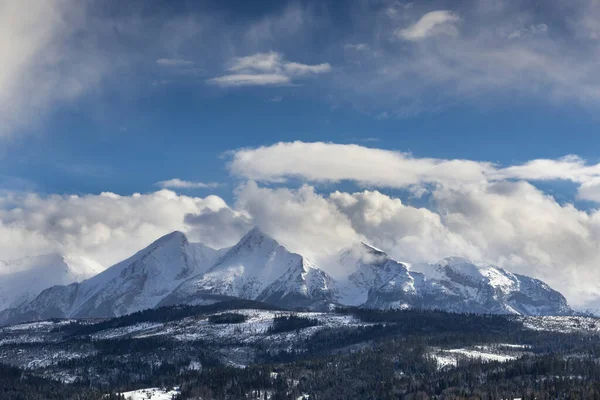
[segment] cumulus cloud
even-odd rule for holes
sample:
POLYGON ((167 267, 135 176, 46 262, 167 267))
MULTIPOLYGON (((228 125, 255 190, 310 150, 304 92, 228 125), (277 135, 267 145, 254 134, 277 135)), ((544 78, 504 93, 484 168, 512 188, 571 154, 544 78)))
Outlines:
MULTIPOLYGON (((99 262, 106 267, 129 256, 161 236, 175 230, 187 231, 191 228, 186 223, 185 218, 186 214, 199 214, 208 210, 216 212, 228 206, 220 197, 212 196, 201 198, 178 195, 170 190, 161 190, 154 193, 123 196, 107 192, 99 195, 41 196, 36 194, 10 193, 0 196, 0 236, 4 238, 0 243, 0 259, 8 259, 52 252, 69 252, 86 256, 99 262)), ((224 238, 225 233, 215 230, 209 237, 203 236, 203 231, 195 231, 191 239, 214 243, 229 243, 239 238, 224 238)))
POLYGON ((100 52, 95 51, 93 37, 83 32, 88 20, 86 5, 89 3, 70 0, 54 0, 27 2, 16 0, 7 0, 0 3, 0 81, 0 136, 7 136, 39 122, 40 118, 59 104, 67 103, 77 98, 95 86, 108 70, 108 64, 100 52))
POLYGON ((460 20, 459 16, 452 11, 444 10, 437 11, 432 11, 425 14, 415 23, 405 28, 399 29, 396 31, 396 35, 403 39, 411 41, 418 41, 433 36, 439 35, 441 34, 454 36, 458 35, 458 30, 456 25, 460 20))
POLYGON ((207 245, 217 249, 228 247, 234 245, 236 241, 253 228, 253 222, 251 216, 245 211, 236 211, 226 207, 218 209, 214 209, 206 207, 198 213, 190 213, 185 215, 184 221, 188 228, 188 234, 194 238, 202 238, 202 242, 207 245))
POLYGON ((221 184, 214 182, 207 183, 201 182, 197 182, 182 180, 178 178, 173 179, 160 181, 156 183, 156 186, 167 189, 198 189, 215 188, 221 186, 221 184))
POLYGON ((305 186, 297 190, 283 188, 277 189, 261 188, 254 182, 248 182, 238 191, 236 209, 245 210, 252 218, 253 223, 258 226, 265 232, 276 238, 293 251, 299 252, 313 260, 324 263, 343 247, 347 246, 353 242, 357 237, 348 220, 335 206, 322 196, 316 193, 313 187, 305 186))
POLYGON ((271 51, 267 53, 258 53, 250 56, 235 58, 231 63, 228 69, 230 74, 210 79, 206 82, 220 86, 250 86, 291 84, 295 78, 321 74, 326 73, 331 71, 331 66, 327 63, 312 65, 286 61, 281 53, 271 51))
POLYGON ((586 182, 582 183, 577 192, 577 196, 581 199, 595 202, 600 203, 600 178, 593 178, 586 182))

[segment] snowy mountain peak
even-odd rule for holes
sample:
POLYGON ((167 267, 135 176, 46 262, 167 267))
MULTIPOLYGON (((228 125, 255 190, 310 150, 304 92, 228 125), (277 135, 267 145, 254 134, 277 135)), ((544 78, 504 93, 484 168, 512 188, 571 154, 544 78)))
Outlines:
POLYGON ((338 289, 335 280, 319 268, 313 263, 302 257, 300 263, 294 264, 280 277, 273 282, 262 291, 257 298, 257 300, 279 305, 284 307, 314 309, 328 309, 338 301, 338 289))
POLYGON ((156 240, 145 249, 147 249, 159 246, 168 245, 166 244, 172 243, 179 244, 189 242, 186 236, 183 232, 179 231, 174 231, 170 233, 163 236, 156 240))
POLYGON ((280 245, 277 241, 265 233, 257 227, 255 227, 245 234, 240 241, 231 249, 242 250, 265 249, 271 249, 280 245))
POLYGON ((350 273, 355 272, 366 266, 374 267, 379 266, 383 266, 390 258, 386 253, 379 249, 366 243, 361 241, 346 249, 341 251, 339 254, 339 263, 342 268, 350 273))
POLYGON ((289 251, 275 240, 257 228, 254 228, 222 256, 218 260, 207 272, 194 276, 182 283, 165 302, 169 304, 186 303, 195 303, 208 296, 224 296, 272 302, 281 305, 285 303, 291 306, 305 307, 309 308, 332 303, 335 296, 333 279, 323 272, 317 266, 300 255, 289 251))
POLYGON ((460 257, 449 257, 442 260, 437 264, 439 272, 446 275, 459 275, 466 279, 470 279, 477 283, 482 280, 495 287, 510 287, 514 286, 515 276, 511 273, 499 267, 489 264, 479 263, 460 257), (442 272, 440 269, 446 269, 442 272))

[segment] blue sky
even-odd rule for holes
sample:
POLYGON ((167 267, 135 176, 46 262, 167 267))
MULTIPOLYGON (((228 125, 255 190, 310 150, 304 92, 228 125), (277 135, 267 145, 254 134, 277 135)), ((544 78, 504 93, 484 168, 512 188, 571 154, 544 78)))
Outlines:
MULTIPOLYGON (((244 2, 132 2, 128 6, 89 4, 88 16, 98 27, 96 32, 82 28, 78 34, 95 38, 94 54, 114 51, 117 65, 108 65, 90 88, 65 104, 49 104, 34 124, 20 127, 2 145, 1 167, 3 187, 11 189, 23 184, 48 193, 81 193, 109 191, 124 193, 151 191, 155 182, 175 177, 206 182, 230 180, 220 155, 231 149, 294 140, 354 143, 409 152, 421 157, 464 158, 510 164, 537 158, 555 158, 574 153, 593 163, 598 160, 597 107, 577 98, 555 99, 553 93, 552 82, 542 82, 550 88, 547 92, 513 88, 520 83, 509 81, 507 87, 479 88, 468 94, 454 92, 457 82, 443 82, 437 87, 410 88, 407 99, 379 88, 346 87, 364 74, 378 75, 378 66, 354 68, 362 60, 355 54, 368 52, 347 47, 360 45, 387 50, 391 69, 404 44, 393 38, 382 39, 382 26, 372 26, 391 10, 408 15, 384 20, 393 34, 396 20, 400 26, 438 7, 468 13, 469 2, 357 2, 342 8, 335 2, 253 2, 252 8, 244 2), (286 60, 309 64, 329 63, 331 72, 296 80, 297 86, 280 85, 216 87, 206 81, 223 74, 229 59, 273 51, 281 53, 286 60), (162 67, 156 63, 160 59, 180 60, 187 65, 162 67), (211 35, 230 35, 228 41, 211 35), (358 15, 358 9, 369 11, 363 16, 358 15), (256 39, 246 38, 253 31, 256 39), (417 102, 419 110, 411 111, 417 102)), ((553 7, 523 3, 522 9, 505 11, 506 16, 531 14, 505 30, 510 34, 552 19, 553 7)), ((393 80, 391 91, 401 93, 408 77, 393 80)), ((557 36, 564 27, 560 20, 544 34, 557 36)), ((465 17, 461 29, 474 24, 465 17)))
POLYGON ((600 156, 600 75, 600 4, 597 0, 563 1, 421 1, 365 0, 337 1, 157 1, 110 2, 49 0, 32 8, 17 0, 0 4, 0 39, 0 56, 6 61, 0 69, 0 220, 0 234, 12 238, 0 247, 0 260, 47 252, 76 252, 107 266, 174 228, 216 247, 229 245, 255 224, 292 248, 322 262, 352 240, 367 240, 406 261, 432 261, 455 254, 537 276, 564 288, 577 304, 600 305, 600 286, 573 284, 594 277, 600 256, 600 156))

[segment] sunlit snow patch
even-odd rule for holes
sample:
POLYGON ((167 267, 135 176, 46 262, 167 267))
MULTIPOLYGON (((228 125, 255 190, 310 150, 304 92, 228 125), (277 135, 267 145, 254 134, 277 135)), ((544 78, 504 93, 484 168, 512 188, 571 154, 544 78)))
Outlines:
POLYGON ((172 400, 173 396, 180 394, 180 391, 178 387, 174 387, 176 388, 169 389, 153 388, 141 389, 133 391, 121 393, 125 398, 127 400, 172 400))

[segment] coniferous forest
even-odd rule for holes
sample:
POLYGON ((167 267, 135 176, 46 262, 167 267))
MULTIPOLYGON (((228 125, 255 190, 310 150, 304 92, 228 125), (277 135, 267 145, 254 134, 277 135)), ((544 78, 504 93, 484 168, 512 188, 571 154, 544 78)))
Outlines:
POLYGON ((179 387, 178 399, 538 399, 600 399, 600 341, 592 317, 565 317, 560 323, 573 329, 532 329, 525 318, 496 315, 456 314, 434 311, 372 311, 348 308, 325 314, 290 312, 254 303, 238 302, 209 306, 160 308, 107 320, 73 320, 26 326, 16 336, 15 329, 3 328, 0 333, 0 399, 119 399, 117 393, 149 387, 179 387), (193 324, 196 333, 211 328, 221 336, 183 336, 176 331, 186 324, 193 324), (258 322, 257 316, 271 316, 258 322))

